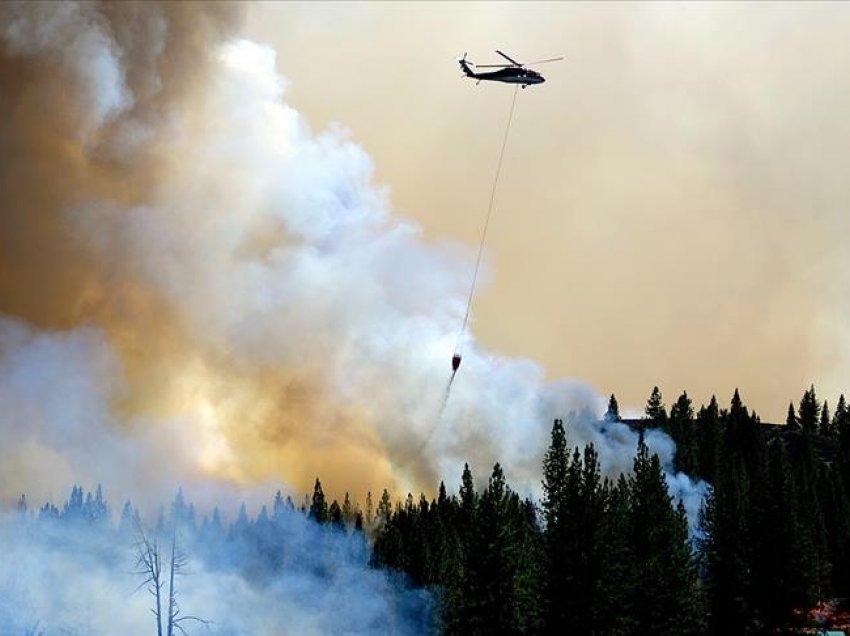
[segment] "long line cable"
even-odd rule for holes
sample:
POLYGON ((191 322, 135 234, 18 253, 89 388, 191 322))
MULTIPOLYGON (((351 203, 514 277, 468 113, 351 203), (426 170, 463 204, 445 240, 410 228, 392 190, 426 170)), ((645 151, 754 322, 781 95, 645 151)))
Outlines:
POLYGON ((514 91, 498 161, 480 241, 473 277, 467 301, 466 309, 462 325, 457 338, 455 349, 455 356, 457 363, 453 358, 453 369, 443 394, 436 423, 424 437, 419 448, 420 452, 429 444, 441 421, 450 396, 452 385, 460 362, 459 355, 461 341, 466 329, 476 286, 488 230, 494 206, 496 191, 498 184, 512 121, 519 86, 517 85, 514 91))
POLYGON ((495 196, 498 184, 512 121, 519 85, 516 85, 513 95, 500 152, 495 175, 492 186, 486 215, 478 250, 475 268, 469 293, 463 322, 456 341, 455 352, 459 352, 462 339, 466 329, 475 291, 488 230, 494 206, 495 196))

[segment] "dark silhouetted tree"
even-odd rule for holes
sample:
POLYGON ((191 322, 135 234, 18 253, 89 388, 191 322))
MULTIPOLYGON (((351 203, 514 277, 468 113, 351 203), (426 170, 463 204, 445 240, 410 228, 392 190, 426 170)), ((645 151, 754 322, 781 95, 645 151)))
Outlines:
POLYGON ((697 449, 698 443, 692 403, 685 390, 670 409, 669 426, 670 433, 676 443, 676 452, 674 460, 674 470, 694 475, 699 469, 699 461, 697 449))
POLYGON ((621 420, 620 416, 619 411, 618 403, 614 394, 612 393, 609 400, 608 406, 606 412, 604 416, 604 420, 610 422, 617 422, 621 420))
POLYGON ((793 402, 790 402, 786 419, 786 425, 789 430, 800 430, 800 424, 795 412, 793 402))
POLYGON ((839 439, 850 431, 850 411, 847 406, 844 395, 842 393, 839 398, 833 418, 833 422, 832 427, 839 439))
POLYGON ((501 466, 496 463, 486 489, 481 493, 470 545, 466 560, 465 595, 469 613, 465 628, 467 634, 511 634, 536 633, 539 629, 537 618, 539 605, 538 592, 534 586, 534 558, 525 542, 526 520, 520 498, 507 486, 501 466))
POLYGON ((594 547, 595 557, 598 564, 598 572, 593 584, 593 601, 590 608, 591 629, 589 633, 600 634, 625 635, 638 633, 635 612, 636 594, 638 574, 631 529, 631 490, 625 475, 621 474, 615 485, 605 483, 601 497, 605 505, 594 547))
POLYGON ((721 436, 721 428, 720 413, 716 398, 712 396, 708 405, 700 408, 696 418, 696 436, 698 448, 697 454, 698 466, 695 475, 713 483, 715 477, 721 436))
POLYGON ((645 418, 649 421, 648 426, 661 429, 667 431, 667 413, 663 401, 661 392, 658 386, 655 386, 652 391, 645 407, 645 418))
POLYGON ((354 522, 355 509, 352 503, 348 492, 345 492, 344 499, 342 506, 342 514, 344 522, 346 526, 350 526, 354 522))
POLYGON ((754 615, 752 596, 752 540, 747 522, 749 509, 748 480, 739 465, 731 465, 718 472, 717 480, 713 489, 706 498, 700 517, 702 538, 700 542, 701 555, 706 573, 706 588, 710 619, 709 624, 713 634, 742 634, 751 633, 759 628, 754 615))
POLYGON ((810 389, 805 392, 799 404, 798 415, 802 430, 807 433, 816 433, 820 406, 817 400, 814 387, 812 384, 810 389))
POLYGON ((341 507, 335 499, 329 507, 328 520, 333 528, 340 531, 344 531, 346 527, 341 507))
POLYGON ((829 410, 828 403, 825 399, 823 403, 820 414, 820 418, 819 422, 818 431, 820 435, 830 437, 835 437, 829 410))
POLYGON ((328 522, 329 516, 328 506, 325 498, 319 478, 317 477, 315 482, 311 505, 309 511, 309 517, 320 524, 324 524, 328 522))
POLYGON ((635 608, 636 634, 696 634, 701 632, 702 609, 700 603, 695 566, 688 536, 687 518, 682 507, 674 507, 666 484, 658 455, 651 455, 641 439, 635 460, 631 482, 631 535, 638 575, 635 587, 635 608))

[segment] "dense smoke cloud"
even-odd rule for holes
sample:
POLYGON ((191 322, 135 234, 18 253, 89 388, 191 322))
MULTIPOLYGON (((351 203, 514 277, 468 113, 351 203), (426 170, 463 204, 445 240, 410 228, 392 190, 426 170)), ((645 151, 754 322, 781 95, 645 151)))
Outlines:
MULTIPOLYGON (((24 489, 37 498, 54 494, 72 480, 111 483, 120 496, 170 492, 178 482, 247 488, 275 480, 304 493, 319 474, 333 497, 348 489, 362 499, 366 491, 432 489, 440 477, 454 483, 465 460, 482 479, 497 460, 521 491, 536 492, 552 419, 587 409, 599 414, 605 402, 579 381, 544 383, 542 367, 530 361, 494 357, 465 341, 463 364, 441 421, 438 417, 472 264, 469 252, 423 241, 417 227, 392 217, 385 191, 373 185, 371 159, 339 128, 316 134, 284 100, 285 81, 277 74, 272 50, 232 36, 240 18, 236 4, 4 4, 0 10, 0 115, 3 119, 0 185, 5 197, 0 222, 0 315, 0 389, 3 399, 3 497, 11 498, 24 489)), ((603 429, 581 417, 570 432, 572 444, 596 443, 604 471, 629 470, 637 436, 618 424, 603 429)), ((650 446, 670 465, 673 444, 663 435, 649 435, 650 446)))

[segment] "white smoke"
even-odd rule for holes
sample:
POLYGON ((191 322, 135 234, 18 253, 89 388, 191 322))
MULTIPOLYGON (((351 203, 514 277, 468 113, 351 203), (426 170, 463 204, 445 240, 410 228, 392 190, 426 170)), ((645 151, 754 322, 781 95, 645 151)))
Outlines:
MULTIPOLYGON (((364 422, 403 488, 433 488, 436 479, 456 480, 459 466, 469 460, 481 475, 498 460, 519 491, 538 493, 540 467, 552 420, 573 411, 601 411, 605 402, 579 381, 545 383, 539 364, 487 354, 466 337, 463 362, 441 421, 438 415, 471 272, 471 254, 454 247, 426 244, 415 226, 392 217, 385 191, 373 185, 371 159, 337 127, 316 135, 285 101, 285 82, 277 73, 271 48, 232 38, 217 46, 208 78, 196 87, 191 100, 174 100, 160 118, 142 118, 152 129, 142 137, 153 141, 136 151, 138 160, 158 166, 140 201, 128 205, 113 197, 90 197, 64 212, 67 223, 103 264, 128 273, 163 297, 188 337, 193 363, 222 394, 240 392, 239 378, 267 369, 294 372, 320 384, 323 398, 364 422), (223 359, 228 373, 216 368, 223 359)), ((178 417, 123 416, 119 407, 123 388, 120 354, 95 326, 57 334, 41 334, 7 324, 0 359, 9 378, 37 376, 29 388, 6 388, 15 418, 4 418, 3 435, 20 428, 35 404, 66 403, 69 407, 43 411, 25 438, 14 432, 5 448, 30 445, 29 471, 36 482, 45 460, 56 457, 64 485, 72 475, 92 483, 112 479, 117 472, 150 474, 145 465, 155 455, 169 458, 158 480, 185 481, 197 473, 242 476, 251 460, 230 443, 245 431, 215 418, 209 401, 198 400, 178 417), (138 453, 134 444, 153 450, 138 453)), ((98 5, 18 5, 3 22, 3 43, 11 56, 32 56, 65 66, 84 113, 79 130, 140 123, 124 77, 145 75, 134 83, 152 94, 168 88, 156 70, 168 24, 157 6, 134 38, 110 23, 98 5)), ((614 475, 630 468, 638 437, 620 424, 601 428, 580 418, 569 433, 572 444, 595 443, 604 472, 614 475)), ((364 433, 333 416, 297 424, 314 431, 312 439, 358 440, 364 433)), ((646 440, 670 467, 674 447, 666 436, 651 433, 646 440)), ((230 399, 236 411, 257 395, 230 399)), ((265 424, 259 439, 275 437, 265 424)))

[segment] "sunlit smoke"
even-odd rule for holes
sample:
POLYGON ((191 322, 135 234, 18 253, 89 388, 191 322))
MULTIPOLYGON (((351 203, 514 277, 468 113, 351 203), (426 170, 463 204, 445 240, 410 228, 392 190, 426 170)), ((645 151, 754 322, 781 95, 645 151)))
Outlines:
MULTIPOLYGON (((159 500, 179 482, 247 492, 280 480, 294 491, 306 492, 318 474, 331 494, 435 489, 439 479, 454 483, 465 460, 483 477, 497 460, 520 492, 538 493, 541 461, 553 419, 584 410, 600 413, 605 401, 579 381, 545 382, 540 364, 487 354, 470 338, 447 400, 441 406, 473 262, 471 249, 424 242, 417 227, 392 215, 387 191, 373 184, 371 158, 338 126, 317 134, 285 100, 286 81, 278 74, 272 49, 234 37, 239 18, 237 5, 35 4, 5 4, 0 10, 0 70, 5 84, 0 101, 6 150, 0 180, 6 199, 0 222, 0 314, 0 376, 3 496, 52 497, 71 482, 106 483, 120 495, 159 500)), ((630 468, 638 437, 621 424, 603 428, 584 417, 568 430, 571 444, 595 443, 603 470, 612 475, 630 468)), ((672 463, 673 443, 660 433, 646 438, 668 467, 672 463)), ((699 497, 688 479, 670 476, 679 496, 699 497)))

